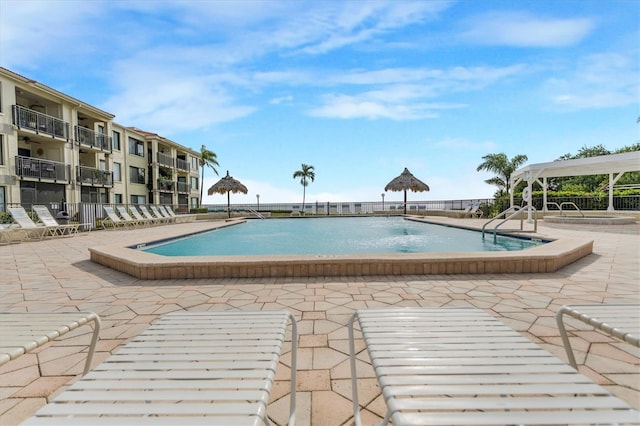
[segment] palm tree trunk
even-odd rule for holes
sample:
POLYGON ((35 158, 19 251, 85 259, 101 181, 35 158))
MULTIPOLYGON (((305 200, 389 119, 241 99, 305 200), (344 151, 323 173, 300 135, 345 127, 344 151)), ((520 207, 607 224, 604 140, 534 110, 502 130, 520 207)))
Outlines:
POLYGON ((202 166, 201 180, 200 183, 200 197, 199 204, 201 204, 197 207, 201 207, 202 205, 203 195, 204 177, 204 166, 202 166))
POLYGON ((306 193, 306 189, 303 185, 303 197, 302 210, 303 214, 305 210, 305 201, 306 193))

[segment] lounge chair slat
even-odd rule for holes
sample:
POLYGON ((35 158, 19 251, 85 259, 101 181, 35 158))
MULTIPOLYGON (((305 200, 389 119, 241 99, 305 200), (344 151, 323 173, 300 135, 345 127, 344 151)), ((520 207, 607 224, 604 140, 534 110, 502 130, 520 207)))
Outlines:
MULTIPOLYGON (((223 380, 201 379, 186 381, 165 380, 159 379, 153 381, 153 389, 157 390, 164 389, 177 389, 188 390, 192 389, 213 390, 219 390, 223 389, 228 390, 233 389, 229 386, 232 384, 235 389, 267 389, 269 385, 269 380, 265 379, 249 380, 228 382, 223 380)), ((115 390, 148 389, 150 383, 146 380, 138 380, 134 379, 120 380, 112 379, 114 380, 89 380, 83 381, 81 388, 85 390, 115 390)), ((73 385, 69 389, 75 389, 73 385)))
POLYGON ((186 390, 175 387, 171 389, 155 389, 151 390, 143 389, 139 389, 134 391, 112 390, 86 390, 75 392, 64 392, 57 400, 58 402, 91 401, 125 401, 129 402, 150 400, 154 401, 203 401, 207 402, 222 401, 262 401, 266 404, 265 393, 260 390, 244 390, 244 391, 228 389, 224 391, 200 390, 186 390))
POLYGON ((637 414, 631 413, 627 410, 590 410, 580 411, 572 410, 568 416, 565 412, 556 411, 538 412, 515 411, 507 412, 495 412, 485 413, 477 411, 449 413, 397 413, 392 416, 393 424, 424 426, 449 424, 447 425, 494 425, 517 424, 556 425, 561 424, 574 425, 597 424, 618 424, 622 423, 637 424, 638 420, 637 414), (509 423, 515 421, 518 423, 509 423))
POLYGON ((526 424, 554 424, 613 423, 640 420, 640 413, 541 348, 488 314, 476 308, 392 308, 388 309, 363 309, 356 312, 349 321, 349 340, 355 425, 361 424, 357 391, 355 353, 355 335, 354 326, 357 321, 387 408, 384 424, 391 420, 394 424, 413 425, 526 424))
MULTIPOLYGON (((260 417, 254 416, 214 416, 216 417, 192 416, 148 417, 118 416, 113 415, 108 417, 100 417, 92 416, 89 423, 93 426, 102 426, 106 425, 115 426, 156 425, 181 426, 212 424, 216 423, 227 426, 255 426, 262 425, 263 421, 260 417)), ((88 421, 86 417, 46 417, 30 418, 24 425, 68 426, 87 426, 88 421)))
POLYGON ((165 315, 116 353, 79 380, 34 415, 33 422, 72 418, 81 419, 87 424, 108 423, 112 418, 121 424, 135 424, 148 418, 175 420, 174 424, 255 424, 267 423, 266 408, 274 381, 288 325, 292 324, 291 390, 289 424, 295 423, 295 406, 297 329, 294 317, 286 311, 266 311, 259 314, 248 312, 204 312, 198 313, 178 312, 165 315), (198 350, 191 352, 192 342, 198 350), (202 347, 214 349, 213 354, 202 347), (182 349, 182 355, 176 349, 182 349))

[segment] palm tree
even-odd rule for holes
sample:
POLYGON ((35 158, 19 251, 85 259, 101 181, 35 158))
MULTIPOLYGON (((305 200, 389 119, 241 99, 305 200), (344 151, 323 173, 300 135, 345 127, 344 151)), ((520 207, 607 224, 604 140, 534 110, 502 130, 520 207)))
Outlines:
POLYGON ((528 160, 527 155, 517 155, 510 159, 503 153, 499 153, 497 154, 489 154, 481 158, 485 161, 477 167, 477 171, 485 170, 491 172, 497 173, 497 176, 485 180, 486 184, 495 185, 499 188, 499 194, 509 193, 510 188, 509 185, 511 176, 516 169, 528 160))
POLYGON ((198 161, 202 171, 201 175, 200 190, 200 204, 202 204, 203 195, 204 177, 204 173, 205 167, 210 167, 218 176, 218 172, 215 166, 219 166, 216 153, 207 149, 205 145, 202 145, 200 151, 201 157, 198 161))
POLYGON ((313 182, 315 178, 314 166, 305 164, 303 163, 301 166, 301 170, 294 172, 293 179, 300 178, 300 182, 303 187, 303 196, 302 211, 304 212, 305 203, 306 189, 309 180, 313 182))

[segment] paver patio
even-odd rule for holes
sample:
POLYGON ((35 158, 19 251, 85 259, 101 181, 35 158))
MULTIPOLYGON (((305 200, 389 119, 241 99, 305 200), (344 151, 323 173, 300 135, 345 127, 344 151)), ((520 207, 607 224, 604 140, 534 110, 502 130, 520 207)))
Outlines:
MULTIPOLYGON (((295 315, 299 323, 297 424, 302 425, 344 425, 353 422, 349 376, 347 322, 352 312, 357 308, 391 306, 473 306, 485 310, 565 361, 566 357, 554 318, 555 313, 562 304, 607 303, 640 303, 640 225, 605 226, 557 225, 539 223, 538 234, 543 237, 589 237, 595 241, 594 253, 555 273, 406 276, 386 276, 359 278, 316 278, 143 281, 90 262, 88 247, 120 242, 126 245, 209 228, 210 222, 194 222, 134 230, 96 231, 74 237, 0 246, 0 311, 34 312, 93 311, 101 316, 102 328, 94 359, 95 366, 130 338, 138 334, 162 314, 178 310, 252 310, 287 309, 295 315)), ((27 418, 81 373, 91 332, 85 326, 55 342, 0 367, 0 425, 14 425, 27 418)), ((640 408, 640 354, 638 349, 610 338, 576 322, 569 321, 569 330, 580 371, 635 407, 640 408)), ((365 350, 359 356, 359 386, 364 422, 370 424, 381 419, 385 409, 365 350)), ((275 424, 284 424, 288 414, 288 382, 290 351, 287 347, 281 361, 268 412, 275 424)), ((446 223, 483 224, 483 220, 439 218, 429 218, 446 223)), ((359 340, 357 350, 365 348, 359 340)))

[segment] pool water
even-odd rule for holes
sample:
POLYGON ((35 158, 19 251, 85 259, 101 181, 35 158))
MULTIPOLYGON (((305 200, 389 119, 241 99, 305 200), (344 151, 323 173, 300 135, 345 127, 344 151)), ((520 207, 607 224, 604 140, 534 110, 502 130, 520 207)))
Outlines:
POLYGON ((294 254, 327 255, 390 253, 459 252, 498 251, 521 250, 541 244, 541 241, 497 235, 494 241, 493 235, 483 238, 480 232, 413 221, 397 217, 367 217, 359 218, 350 217, 346 218, 313 218, 252 220, 231 226, 186 237, 146 246, 140 250, 166 256, 211 256, 234 255, 290 255, 294 254))

